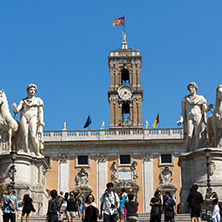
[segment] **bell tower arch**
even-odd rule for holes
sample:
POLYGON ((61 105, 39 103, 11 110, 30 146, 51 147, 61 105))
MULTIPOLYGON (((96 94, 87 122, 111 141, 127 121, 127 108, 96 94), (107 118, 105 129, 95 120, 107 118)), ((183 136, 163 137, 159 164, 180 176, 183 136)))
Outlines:
POLYGON ((108 97, 110 106, 110 129, 115 128, 143 128, 142 123, 142 112, 143 92, 141 89, 141 73, 142 57, 139 50, 128 49, 128 44, 126 40, 126 34, 123 35, 122 49, 118 49, 110 52, 110 56, 108 58, 110 73, 110 89, 108 93, 108 97))

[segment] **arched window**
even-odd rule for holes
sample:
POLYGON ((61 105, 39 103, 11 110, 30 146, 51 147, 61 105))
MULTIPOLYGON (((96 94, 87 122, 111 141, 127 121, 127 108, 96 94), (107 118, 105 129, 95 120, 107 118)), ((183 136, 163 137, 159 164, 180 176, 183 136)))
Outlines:
POLYGON ((121 73, 121 81, 122 85, 125 84, 129 85, 129 71, 127 69, 123 69, 121 73))
POLYGON ((128 103, 123 103, 122 106, 122 123, 126 123, 127 124, 128 123, 129 125, 130 121, 130 108, 128 103))

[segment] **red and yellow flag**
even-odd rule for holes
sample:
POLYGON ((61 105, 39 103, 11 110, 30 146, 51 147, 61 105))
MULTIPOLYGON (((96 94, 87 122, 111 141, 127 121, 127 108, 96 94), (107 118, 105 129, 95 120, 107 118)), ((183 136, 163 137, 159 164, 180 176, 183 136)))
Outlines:
POLYGON ((156 128, 156 127, 159 122, 159 112, 158 114, 153 125, 154 128, 156 128))
POLYGON ((115 18, 112 23, 114 27, 124 25, 125 23, 125 21, 124 17, 120 17, 122 18, 115 18))

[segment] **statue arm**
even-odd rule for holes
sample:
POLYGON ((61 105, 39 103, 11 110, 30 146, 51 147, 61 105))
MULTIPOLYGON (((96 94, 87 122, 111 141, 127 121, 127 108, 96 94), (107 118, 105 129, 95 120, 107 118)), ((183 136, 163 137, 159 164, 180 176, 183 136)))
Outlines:
POLYGON ((209 104, 209 106, 207 106, 207 103, 203 103, 202 107, 204 111, 204 112, 208 113, 213 107, 213 104, 209 104))
POLYGON ((16 115, 23 107, 23 101, 21 101, 18 106, 17 108, 16 103, 14 103, 12 104, 13 108, 13 111, 16 115))
POLYGON ((181 105, 181 114, 180 119, 181 120, 177 121, 177 125, 179 126, 184 122, 185 110, 185 102, 183 98, 181 105))
POLYGON ((43 110, 43 106, 39 106, 38 113, 38 115, 39 119, 38 117, 39 123, 43 128, 45 124, 44 121, 43 110))

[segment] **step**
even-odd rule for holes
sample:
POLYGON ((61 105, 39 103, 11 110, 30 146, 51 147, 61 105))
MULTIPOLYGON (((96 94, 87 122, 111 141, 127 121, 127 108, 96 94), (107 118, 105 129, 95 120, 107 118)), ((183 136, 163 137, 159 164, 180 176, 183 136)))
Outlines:
MULTIPOLYGON (((182 222, 190 222, 190 215, 188 214, 179 214, 175 216, 175 221, 182 222)), ((139 213, 138 222, 149 222, 150 220, 150 214, 148 213, 139 213)), ((45 222, 46 216, 30 216, 29 221, 32 222, 45 222)), ((75 222, 81 222, 83 221, 79 218, 75 218, 75 222)), ((165 221, 164 220, 164 215, 162 215, 161 222, 165 221)), ((98 220, 98 222, 102 222, 102 220, 98 220)), ((65 217, 64 219, 64 222, 66 221, 65 217)))

